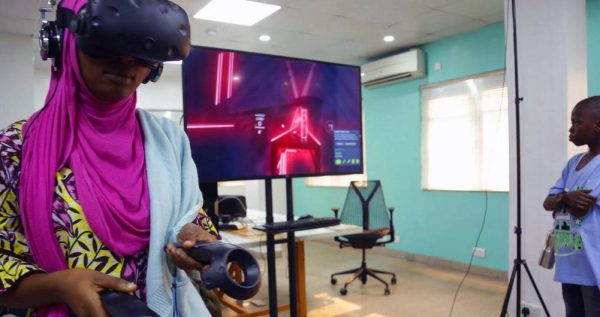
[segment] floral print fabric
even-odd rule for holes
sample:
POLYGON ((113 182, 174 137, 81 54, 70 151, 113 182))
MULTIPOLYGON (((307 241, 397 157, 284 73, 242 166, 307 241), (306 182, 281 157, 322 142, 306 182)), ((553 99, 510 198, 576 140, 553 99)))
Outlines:
MULTIPOLYGON (((74 173, 67 167, 63 167, 56 175, 56 181, 52 212, 53 224, 59 244, 63 251, 69 268, 85 268, 102 272, 113 276, 122 278, 139 285, 135 295, 145 301, 147 261, 148 255, 145 250, 133 256, 119 257, 109 250, 95 235, 89 225, 78 201, 74 173)), ((13 124, 0 132, 0 294, 6 291, 22 277, 29 273, 42 271, 36 265, 29 248, 20 219, 18 191, 20 170, 20 163, 19 159, 22 145, 22 129, 24 120, 13 124)), ((194 222, 218 238, 218 234, 210 219, 201 208, 194 222)), ((31 311, 32 317, 35 312, 31 311)))

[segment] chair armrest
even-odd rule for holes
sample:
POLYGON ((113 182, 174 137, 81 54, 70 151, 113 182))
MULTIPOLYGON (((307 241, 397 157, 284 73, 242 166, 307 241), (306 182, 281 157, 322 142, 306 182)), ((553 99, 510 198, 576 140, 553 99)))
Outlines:
POLYGON ((340 209, 340 207, 336 207, 338 206, 334 207, 331 208, 334 213, 335 218, 338 218, 338 213, 340 209))
POLYGON ((390 213, 390 225, 389 223, 390 230, 390 234, 391 238, 388 242, 394 242, 395 240, 395 232, 393 220, 393 213, 396 207, 390 206, 388 209, 390 213))

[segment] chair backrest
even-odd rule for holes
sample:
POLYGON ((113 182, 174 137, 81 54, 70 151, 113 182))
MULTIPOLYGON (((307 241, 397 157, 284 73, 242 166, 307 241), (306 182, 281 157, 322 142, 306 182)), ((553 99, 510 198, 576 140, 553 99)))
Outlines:
POLYGON ((380 180, 370 180, 368 181, 352 181, 348 189, 346 199, 340 215, 340 219, 342 223, 351 224, 363 227, 363 230, 367 230, 390 227, 390 213, 387 209, 380 180))

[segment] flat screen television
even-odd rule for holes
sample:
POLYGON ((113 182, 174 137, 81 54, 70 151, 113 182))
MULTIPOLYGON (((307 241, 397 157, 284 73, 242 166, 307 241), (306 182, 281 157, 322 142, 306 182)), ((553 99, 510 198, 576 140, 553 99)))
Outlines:
POLYGON ((361 92, 360 85, 360 67, 262 54, 196 46, 192 46, 189 56, 182 63, 182 76, 184 112, 184 125, 191 144, 192 155, 198 169, 200 182, 350 174, 363 173, 361 92))

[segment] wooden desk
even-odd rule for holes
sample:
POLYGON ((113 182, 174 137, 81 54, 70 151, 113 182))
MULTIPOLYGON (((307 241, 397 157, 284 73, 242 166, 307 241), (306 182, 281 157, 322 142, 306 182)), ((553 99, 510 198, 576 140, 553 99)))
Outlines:
MULTIPOLYGON (((357 226, 341 224, 341 225, 323 228, 299 231, 295 231, 295 238, 296 256, 295 260, 296 274, 296 281, 290 285, 295 284, 298 294, 297 298, 298 308, 298 316, 303 317, 307 316, 306 301, 305 266, 304 241, 323 238, 332 238, 336 236, 362 232, 362 228, 357 226)), ((266 234, 251 227, 265 223, 265 212, 254 210, 247 210, 247 216, 248 226, 244 229, 233 231, 221 231, 220 233, 224 242, 232 243, 245 248, 266 247, 266 234)), ((261 316, 269 314, 268 308, 260 311, 250 312, 233 301, 221 296, 223 304, 224 304, 239 313, 241 317, 246 317, 261 316)), ((284 221, 286 215, 274 214, 274 221, 284 221)), ((282 311, 289 310, 290 305, 278 306, 278 311, 282 311)), ((278 240, 286 239, 286 234, 278 234, 274 236, 278 240)))

